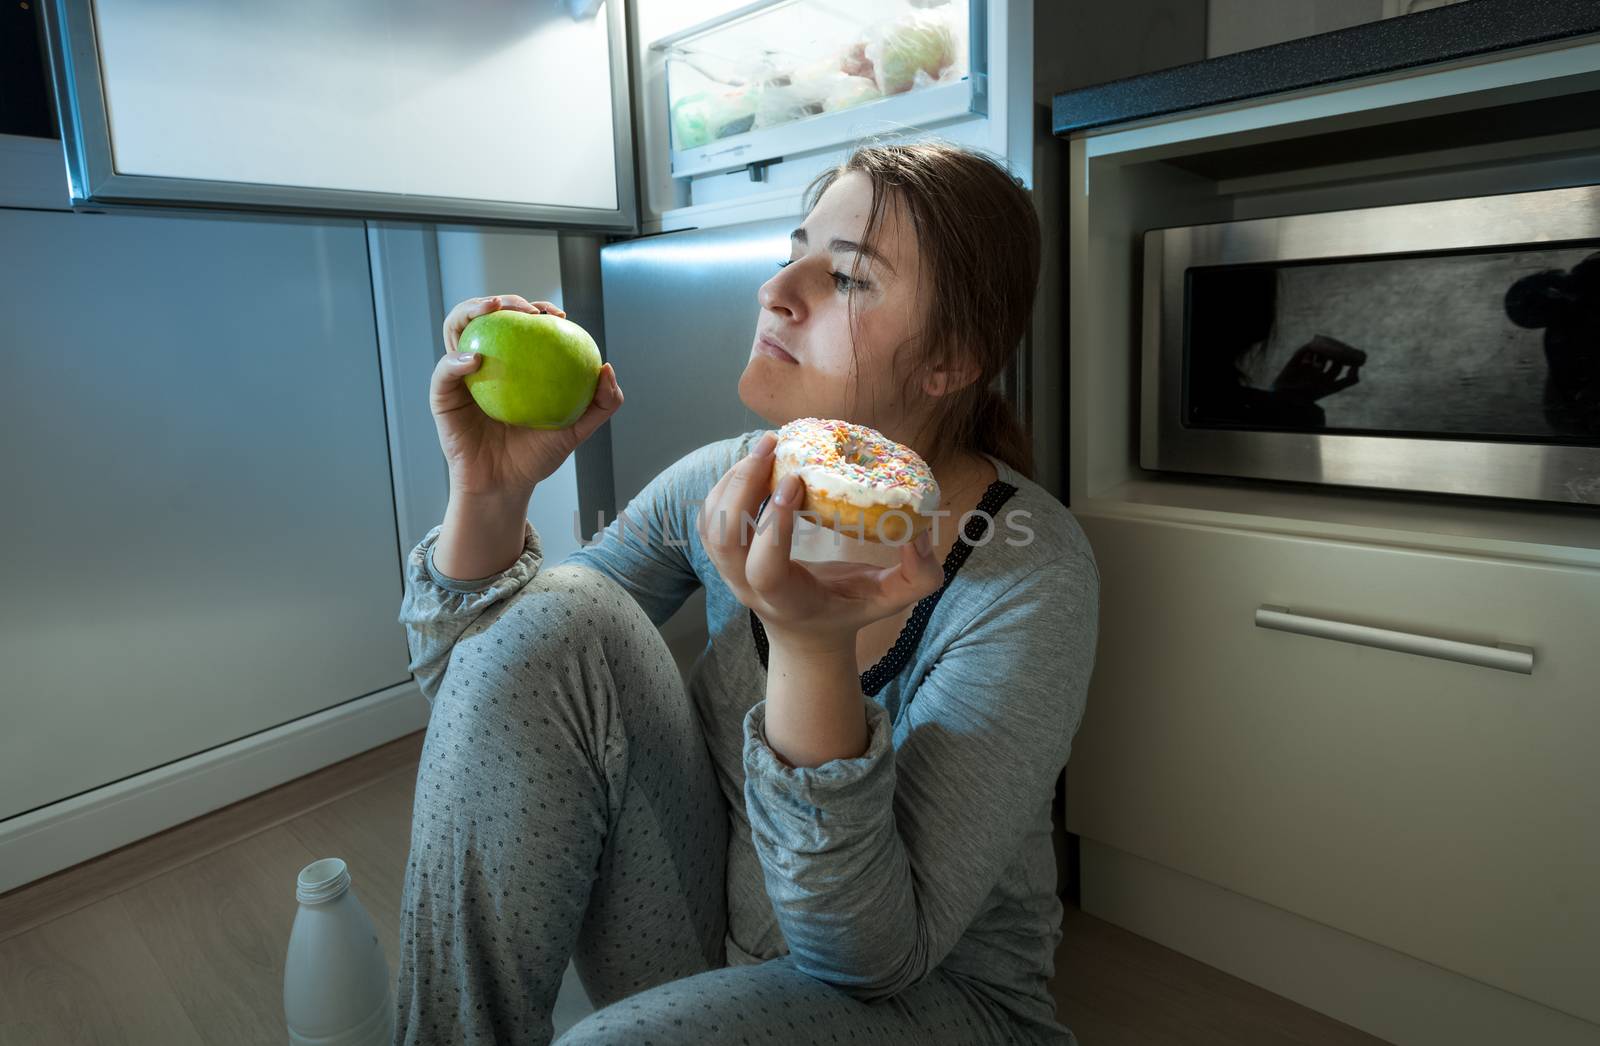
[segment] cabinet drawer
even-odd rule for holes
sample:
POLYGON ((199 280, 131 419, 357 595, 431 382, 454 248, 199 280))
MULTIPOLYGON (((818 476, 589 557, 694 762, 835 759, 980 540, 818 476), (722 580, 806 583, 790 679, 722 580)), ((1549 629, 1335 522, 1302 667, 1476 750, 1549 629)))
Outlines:
POLYGON ((1600 928, 1600 571, 1158 522, 1082 517, 1102 573, 1101 637, 1087 711, 1068 766, 1068 826, 1072 831, 1592 1021, 1600 1021, 1593 952, 1600 928), (1272 604, 1302 615, 1494 647, 1507 643, 1533 649, 1533 671, 1525 674, 1256 627, 1256 610, 1272 604))

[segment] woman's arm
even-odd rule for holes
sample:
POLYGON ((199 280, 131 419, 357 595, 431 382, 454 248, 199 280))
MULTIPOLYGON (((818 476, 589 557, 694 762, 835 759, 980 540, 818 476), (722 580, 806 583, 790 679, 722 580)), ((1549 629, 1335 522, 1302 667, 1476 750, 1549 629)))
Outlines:
POLYGON ((801 651, 770 632, 763 736, 779 763, 787 768, 815 767, 834 759, 859 758, 867 749, 868 732, 854 642, 847 648, 801 651))
POLYGON ((568 554, 560 563, 575 563, 603 572, 631 594, 658 627, 672 617, 701 582, 690 557, 689 541, 695 532, 694 513, 721 475, 746 453, 757 432, 723 439, 689 452, 652 479, 591 541, 568 554))
POLYGON ((480 580, 501 574, 514 565, 524 546, 524 530, 530 498, 517 495, 505 498, 468 495, 451 492, 432 562, 438 572, 449 578, 480 580))
POLYGON ((1049 805, 1084 709, 1097 635, 1098 577, 1090 556, 1074 551, 1045 564, 976 610, 911 693, 898 731, 881 705, 859 696, 869 731, 864 754, 807 767, 785 767, 761 736, 771 700, 758 702, 745 717, 745 801, 768 895, 797 968, 866 1002, 883 1000, 924 979, 944 960, 976 917, 1017 852, 1041 805, 1049 805))
POLYGON ((798 510, 806 494, 800 476, 790 474, 774 490, 771 486, 773 440, 762 435, 749 453, 722 477, 706 495, 705 521, 699 529, 707 557, 737 598, 761 620, 769 642, 763 740, 775 743, 778 762, 786 768, 813 767, 834 759, 859 757, 867 736, 856 661, 861 628, 903 611, 935 592, 946 579, 926 531, 899 552, 895 567, 877 568, 841 562, 805 566, 793 561, 790 554, 798 510), (747 518, 754 524, 752 532, 742 523, 747 518))

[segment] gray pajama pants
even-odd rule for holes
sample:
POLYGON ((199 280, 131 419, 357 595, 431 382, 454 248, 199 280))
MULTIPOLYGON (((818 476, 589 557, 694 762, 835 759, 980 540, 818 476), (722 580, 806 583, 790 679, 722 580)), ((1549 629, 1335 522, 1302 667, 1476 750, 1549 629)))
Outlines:
POLYGON ((757 965, 727 966, 723 942, 727 921, 725 879, 729 816, 697 718, 666 642, 636 602, 610 578, 582 565, 542 568, 516 595, 491 607, 460 637, 432 710, 418 771, 401 917, 396 1044, 550 1043, 553 1007, 570 958, 597 1010, 563 1035, 559 1046, 730 1044, 977 1044, 1029 1042, 995 1003, 941 971, 887 1001, 866 1004, 796 969, 787 955, 757 965))

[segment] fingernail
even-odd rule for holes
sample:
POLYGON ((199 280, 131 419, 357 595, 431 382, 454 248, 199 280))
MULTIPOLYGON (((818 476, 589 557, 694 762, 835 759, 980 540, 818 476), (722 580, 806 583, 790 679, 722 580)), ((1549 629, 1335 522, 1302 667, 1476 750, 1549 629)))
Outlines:
POLYGON ((797 475, 790 473, 781 481, 775 496, 775 502, 780 505, 787 506, 795 500, 799 491, 800 481, 797 475))
POLYGON ((458 353, 456 362, 462 364, 470 363, 476 358, 476 354, 471 352, 458 353))
POLYGON ((932 541, 930 532, 925 530, 917 538, 914 543, 917 550, 922 556, 926 557, 931 555, 932 547, 932 541))
POLYGON ((766 432, 758 440, 752 451, 752 456, 756 457, 760 457, 770 453, 775 445, 776 437, 772 432, 766 432))

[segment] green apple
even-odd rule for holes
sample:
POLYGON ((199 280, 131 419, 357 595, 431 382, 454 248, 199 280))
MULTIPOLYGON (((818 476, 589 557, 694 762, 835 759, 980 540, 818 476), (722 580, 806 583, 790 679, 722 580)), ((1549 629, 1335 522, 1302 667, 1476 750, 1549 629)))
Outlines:
POLYGON ((559 430, 569 427, 581 417, 594 397, 602 364, 601 355, 592 337, 579 325, 551 314, 502 309, 476 317, 467 324, 458 340, 458 351, 479 353, 483 361, 464 379, 472 397, 487 416, 507 424, 532 429, 559 430))

